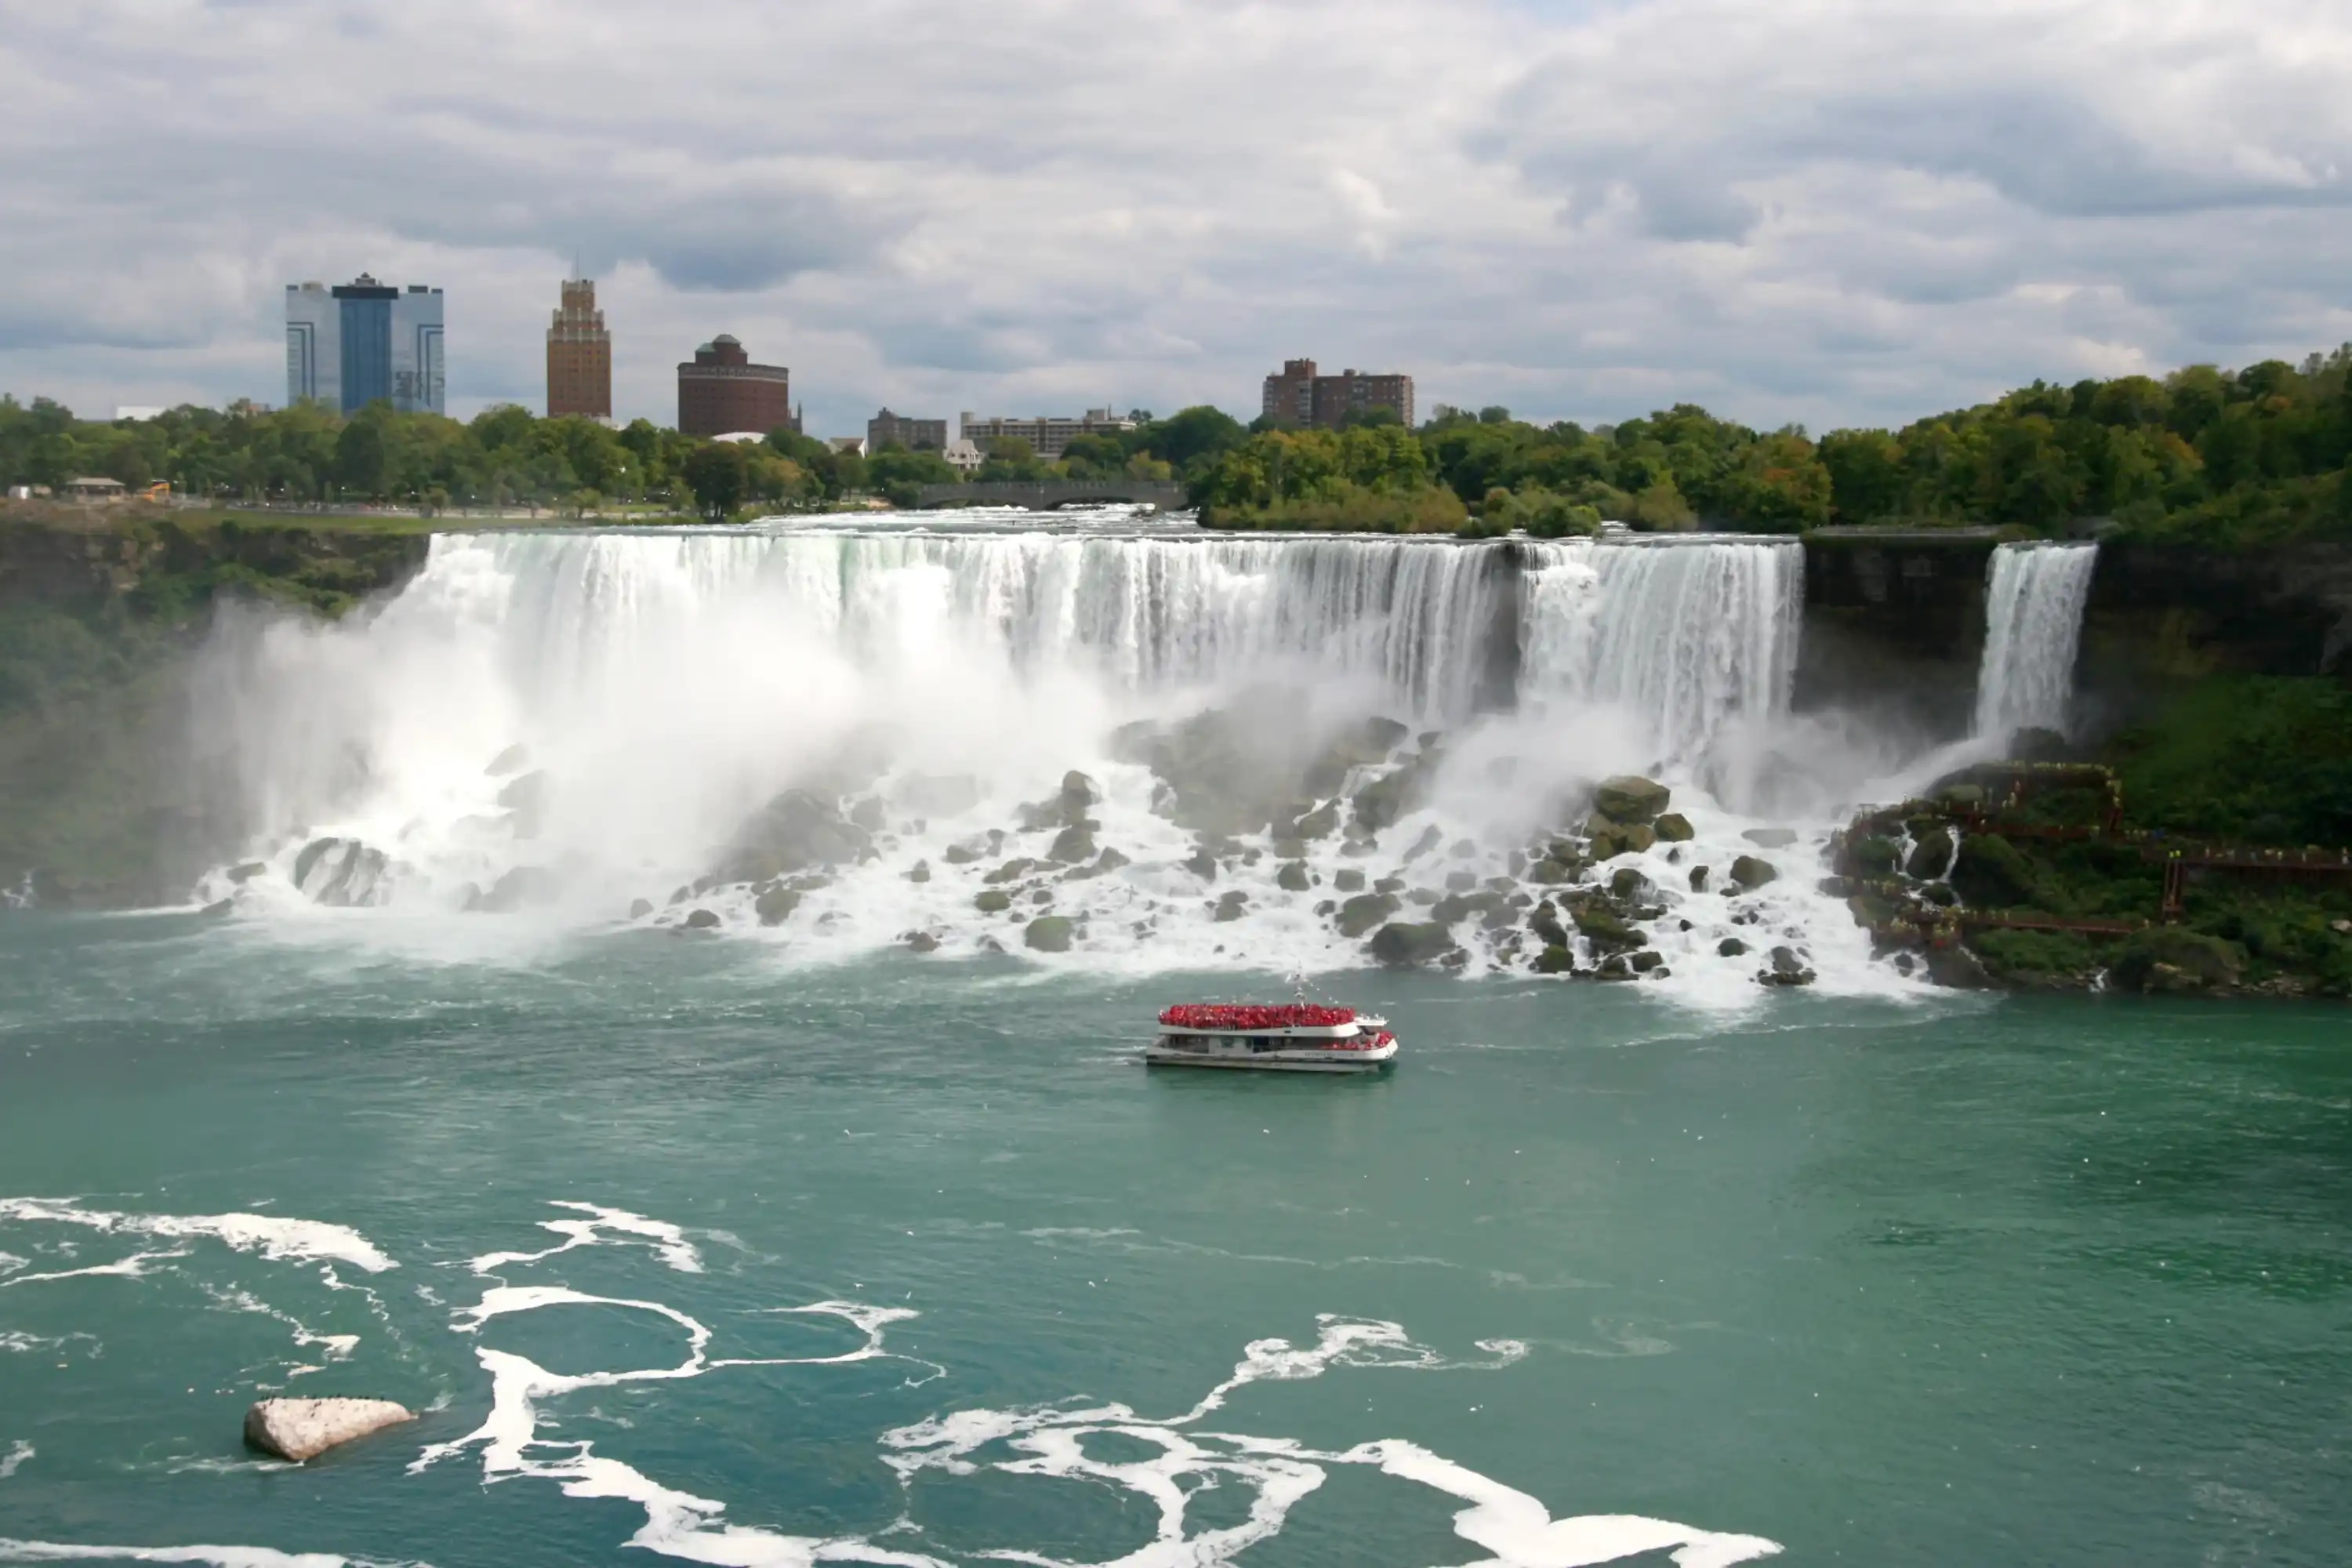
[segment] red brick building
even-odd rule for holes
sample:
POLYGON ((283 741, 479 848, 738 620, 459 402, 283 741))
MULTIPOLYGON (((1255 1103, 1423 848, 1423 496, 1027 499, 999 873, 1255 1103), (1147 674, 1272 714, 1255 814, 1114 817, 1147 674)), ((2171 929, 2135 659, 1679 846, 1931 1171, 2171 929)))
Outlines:
POLYGON ((1378 408, 1390 408, 1407 427, 1416 424, 1412 377, 1402 374, 1360 374, 1351 367, 1338 375, 1318 375, 1316 362, 1305 359, 1286 361, 1281 373, 1265 378, 1263 415, 1284 425, 1339 427, 1349 413, 1378 408))
POLYGON ((547 334, 547 405, 549 416, 580 416, 609 421, 612 416, 610 335, 595 300, 593 280, 572 279, 562 283, 561 302, 547 334))
POLYGON ((766 434, 781 427, 793 426, 787 367, 751 363, 737 338, 723 334, 698 349, 693 361, 678 364, 678 429, 686 435, 708 437, 740 433, 766 434))

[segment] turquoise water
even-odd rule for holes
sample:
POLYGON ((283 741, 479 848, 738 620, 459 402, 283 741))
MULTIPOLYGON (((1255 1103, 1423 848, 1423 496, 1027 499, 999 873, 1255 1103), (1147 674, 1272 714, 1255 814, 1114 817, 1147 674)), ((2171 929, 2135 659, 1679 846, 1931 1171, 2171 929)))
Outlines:
POLYGON ((278 1562, 271 1552, 457 1566, 685 1559, 1336 1563, 1737 1563, 1777 1545, 1797 1563, 2340 1563, 2352 1521, 2352 1251, 2346 1243, 2352 1062, 2342 1012, 2077 999, 1889 1003, 1776 994, 1742 1015, 1690 1012, 1632 988, 1361 975, 1334 986, 1393 1016, 1407 1059, 1378 1081, 1146 1073, 1127 1058, 1160 1002, 1234 982, 1091 982, 900 957, 793 972, 764 948, 630 932, 490 965, 431 962, 176 917, 86 921, 0 920, 0 1560, 278 1562), (244 1405, 274 1391, 398 1398, 425 1417, 302 1469, 256 1463, 238 1445, 244 1405))

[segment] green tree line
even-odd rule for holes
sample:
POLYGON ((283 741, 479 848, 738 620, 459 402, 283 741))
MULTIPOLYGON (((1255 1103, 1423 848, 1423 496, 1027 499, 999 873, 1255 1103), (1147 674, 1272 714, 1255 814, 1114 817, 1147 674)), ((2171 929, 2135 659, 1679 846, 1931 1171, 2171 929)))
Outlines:
MULTIPOLYGON (((623 505, 729 517, 743 508, 815 509, 868 493, 908 503, 918 486, 961 478, 938 452, 888 447, 867 458, 782 428, 757 443, 721 443, 690 437, 640 418, 619 429, 582 417, 541 418, 517 405, 498 406, 465 422, 374 405, 347 418, 312 404, 274 411, 242 403, 219 411, 186 405, 144 421, 87 422, 46 397, 26 404, 0 396, 0 485, 58 488, 79 476, 112 478, 137 490, 162 480, 181 493, 233 503, 404 505, 428 511, 526 505, 579 512, 623 505)), ((1043 462, 1025 441, 997 442, 977 477, 982 479, 1137 477, 1166 479, 1244 439, 1244 426, 1218 410, 1201 406, 1117 434, 1079 437, 1058 463, 1043 462)))
POLYGON ((1210 521, 1234 526, 1354 526, 1588 531, 1604 518, 1654 531, 1708 527, 1785 532, 1832 524, 1991 525, 2046 535, 2084 519, 2105 519, 2137 536, 2233 543, 2352 532, 2352 346, 2293 365, 2273 360, 2235 373, 2198 365, 2168 375, 2028 386, 1989 404, 1921 419, 1899 430, 1839 429, 1816 439, 1796 426, 1761 433, 1685 404, 1613 426, 1533 425, 1504 410, 1446 411, 1409 435, 1419 458, 1404 453, 1392 416, 1378 410, 1339 431, 1255 427, 1247 440, 1192 473, 1192 495, 1210 521))
MULTIPOLYGON (((1989 525, 2049 534, 2084 519, 2107 519, 2135 535, 2233 543, 2352 532, 2352 346, 2293 365, 2274 360, 2231 373, 2209 366, 2060 386, 2039 383, 1987 404, 1921 419, 1898 430, 1840 429, 1816 438, 1797 426, 1759 432, 1684 404, 1612 426, 1527 423, 1500 407, 1449 411, 1410 431, 1385 410, 1364 411, 1340 430, 1242 424, 1207 405, 1076 440, 1052 464, 1017 439, 993 443, 979 479, 1181 478, 1208 521, 1233 526, 1577 533, 1610 519, 1653 531, 1710 527, 1786 532, 1830 524, 1989 525)), ((465 422, 375 405, 346 419, 320 408, 179 407, 150 421, 85 422, 54 401, 0 398, 0 483, 56 486, 88 474, 237 502, 406 504, 428 510, 524 504, 582 510, 623 504, 728 516, 743 508, 815 509, 869 493, 906 504, 919 486, 958 479, 939 453, 890 448, 862 458, 784 429, 753 444, 711 444, 639 420, 621 428, 502 406, 465 422)))

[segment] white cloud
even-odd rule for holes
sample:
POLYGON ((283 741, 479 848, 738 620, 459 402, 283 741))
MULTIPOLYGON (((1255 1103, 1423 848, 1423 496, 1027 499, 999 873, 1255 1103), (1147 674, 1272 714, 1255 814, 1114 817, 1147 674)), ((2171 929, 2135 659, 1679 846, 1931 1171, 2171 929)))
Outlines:
POLYGON ((2352 333, 2339 261, 2352 245, 2352 18, 2336 0, 1639 0, 1565 9, 1480 0, 1139 0, 1108 12, 1060 0, 1007 0, 978 12, 897 0, 657 6, 640 0, 0 0, 0 387, 86 405, 282 396, 281 285, 370 270, 447 289, 453 404, 538 400, 545 314, 575 253, 603 279, 623 414, 673 412, 671 364, 719 330, 793 367, 816 429, 850 430, 878 403, 924 412, 1213 402, 1247 413, 1262 374, 1288 354, 1417 374, 1423 397, 1595 419, 1686 398, 1760 424, 1909 418, 2030 379, 2300 353, 2352 333))

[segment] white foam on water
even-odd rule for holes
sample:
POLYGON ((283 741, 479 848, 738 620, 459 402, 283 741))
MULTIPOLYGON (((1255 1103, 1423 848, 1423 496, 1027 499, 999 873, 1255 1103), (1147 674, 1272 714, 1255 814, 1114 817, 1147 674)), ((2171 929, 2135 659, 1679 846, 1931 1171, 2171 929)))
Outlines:
POLYGON ((566 1497, 627 1501, 643 1509, 646 1521, 624 1545, 726 1568, 800 1568, 824 1560, 892 1564, 901 1568, 947 1568, 936 1559, 877 1548, 860 1537, 796 1537, 723 1522, 724 1504, 668 1488, 619 1460, 597 1455, 588 1441, 561 1442, 540 1437, 540 1408, 548 1401, 584 1390, 642 1383, 688 1380, 726 1368, 845 1364, 886 1356, 882 1336, 888 1324, 916 1315, 908 1310, 829 1301, 792 1310, 846 1321, 866 1335, 862 1346, 832 1357, 709 1360, 710 1330, 687 1313, 659 1302, 593 1296, 562 1287, 498 1287, 458 1315, 456 1329, 471 1333, 498 1318, 559 1306, 602 1306, 645 1311, 674 1322, 688 1333, 688 1359, 675 1366, 566 1375, 554 1373, 521 1356, 482 1347, 476 1353, 492 1380, 492 1406, 480 1427, 454 1442, 428 1447, 411 1467, 412 1474, 478 1446, 481 1449, 485 1482, 524 1478, 555 1481, 566 1497))
POLYGON ((537 1263, 583 1247, 594 1246, 613 1238, 651 1246, 667 1268, 685 1273, 702 1273, 705 1268, 698 1251, 677 1226, 618 1209, 577 1202, 555 1201, 550 1205, 590 1215, 581 1220, 544 1220, 538 1227, 566 1237, 560 1246, 537 1252, 499 1252, 474 1258, 468 1266, 476 1275, 488 1275, 508 1266, 537 1263))
POLYGON ((0 1457, 0 1481, 11 1479, 26 1463, 36 1457, 37 1451, 31 1443, 19 1440, 14 1442, 8 1453, 0 1457))
MULTIPOLYGON (((1168 1419, 1145 1418, 1125 1405, 959 1411, 885 1434, 886 1458, 907 1487, 926 1471, 969 1477, 983 1471, 1081 1480, 1134 1493, 1158 1512, 1154 1542, 1118 1559, 1121 1568, 1210 1568, 1279 1534, 1295 1507, 1320 1487, 1329 1466, 1368 1466, 1470 1502, 1454 1518, 1455 1533, 1494 1554, 1478 1568, 1574 1568, 1671 1548, 1683 1568, 1719 1568, 1778 1553, 1777 1542, 1635 1516, 1594 1515, 1556 1520, 1538 1500, 1408 1442, 1391 1438, 1333 1453, 1310 1449, 1288 1439, 1187 1430, 1249 1384, 1320 1378, 1337 1366, 1424 1370, 1499 1370, 1526 1353, 1517 1342, 1488 1342, 1488 1360, 1463 1363, 1413 1342, 1398 1323, 1325 1316, 1316 1344, 1302 1349, 1278 1338, 1252 1342, 1234 1373, 1185 1414, 1168 1419), (1251 1489, 1249 1516, 1237 1525, 1195 1531, 1187 1524, 1188 1503, 1202 1491, 1227 1486, 1251 1489), (1088 1456, 1085 1439, 1110 1434, 1156 1448, 1143 1459, 1115 1463, 1088 1456), (987 1458, 988 1450, 1008 1451, 1012 1458, 987 1458)), ((1004 1550, 986 1555, 1052 1568, 1076 1567, 1040 1553, 1004 1550)))
POLYGON ((97 1277, 143 1278, 150 1272, 149 1264, 172 1260, 190 1256, 186 1248, 154 1251, 141 1251, 113 1262, 73 1269, 21 1274, 0 1282, 0 1289, 76 1279, 97 1277))
POLYGON ((1999 747, 2021 728, 2038 728, 2065 732, 2073 697, 2074 677, 2083 617, 2096 564, 2096 544, 2007 543, 1996 548, 1988 565, 1987 636, 1980 669, 1974 733, 1999 747))
POLYGON ((397 1266, 355 1230, 329 1223, 240 1213, 209 1215, 148 1215, 92 1210, 71 1199, 0 1198, 0 1221, 71 1225, 108 1233, 165 1238, 213 1238, 240 1252, 256 1253, 270 1260, 309 1263, 347 1263, 373 1274, 397 1266))
POLYGON ((122 1561, 208 1565, 212 1568, 432 1568, 421 1562, 320 1553, 291 1553, 261 1547, 202 1545, 183 1547, 141 1548, 22 1541, 0 1541, 0 1561, 37 1562, 122 1561))
MULTIPOLYGON (((913 1488, 919 1477, 999 1474, 1083 1480, 1134 1494, 1158 1514, 1152 1543, 1118 1559, 1123 1568, 1213 1568, 1276 1534, 1335 1465, 1374 1468, 1464 1500, 1455 1533, 1490 1552, 1494 1568, 1569 1568, 1668 1549, 1684 1568, 1722 1568, 1777 1552, 1774 1542, 1635 1516, 1597 1515, 1555 1520, 1538 1500, 1408 1442, 1391 1438, 1336 1452, 1312 1451, 1289 1439, 1205 1431, 1199 1425, 1251 1385, 1315 1380, 1340 1369, 1499 1373, 1526 1357, 1528 1346, 1513 1339, 1479 1342, 1477 1358, 1463 1359, 1417 1342, 1396 1322, 1325 1314, 1311 1345, 1272 1337, 1250 1342, 1230 1373, 1181 1415, 1151 1418, 1122 1404, 1069 1400, 1038 1408, 952 1410, 881 1435, 881 1458, 900 1481, 906 1511, 882 1535, 921 1535, 913 1488), (1220 1484, 1249 1489, 1249 1515, 1238 1524, 1194 1531, 1186 1521, 1191 1499, 1220 1484), (1087 1438, 1115 1433, 1155 1450, 1141 1460, 1114 1463, 1088 1456, 1087 1438)), ((644 1523, 623 1543, 688 1562, 747 1568, 803 1568, 820 1562, 859 1562, 914 1568, 947 1568, 950 1557, 885 1548, 865 1535, 798 1536, 728 1522, 725 1503, 669 1487, 584 1441, 550 1436, 550 1405, 572 1394, 635 1384, 681 1384, 729 1369, 840 1366, 901 1356, 886 1346, 887 1330, 917 1312, 836 1300, 776 1311, 838 1321, 858 1331, 863 1342, 837 1355, 736 1359, 712 1354, 713 1331, 690 1313, 663 1301, 590 1294, 563 1285, 497 1285, 453 1318, 455 1331, 471 1335, 501 1320, 551 1309, 584 1306, 647 1313, 685 1331, 686 1355, 674 1364, 559 1374, 517 1353, 478 1345, 475 1354, 490 1378, 490 1408, 472 1433, 423 1449, 410 1473, 479 1450, 485 1482, 550 1480, 568 1498, 625 1501, 643 1510, 644 1523)), ((976 1554, 995 1560, 1079 1568, 1042 1553, 1001 1549, 976 1554)), ((566 1236, 587 1247, 606 1237, 566 1236)), ((580 1205, 593 1215, 626 1212, 580 1205)), ((515 1258, 553 1257, 569 1247, 515 1258)))

